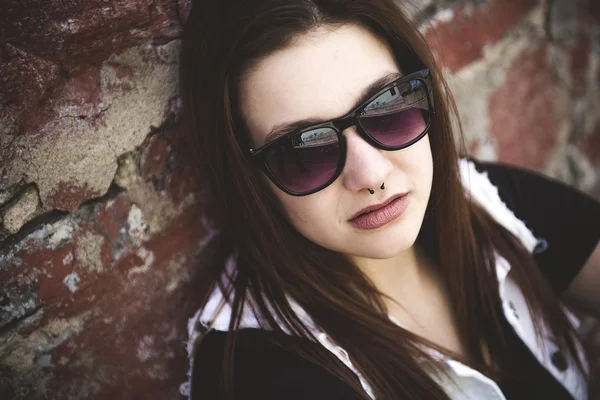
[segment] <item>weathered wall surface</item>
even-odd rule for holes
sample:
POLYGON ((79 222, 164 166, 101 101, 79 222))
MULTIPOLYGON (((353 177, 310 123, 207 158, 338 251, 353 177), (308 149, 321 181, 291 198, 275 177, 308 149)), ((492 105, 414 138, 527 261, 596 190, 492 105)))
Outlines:
POLYGON ((600 104, 600 3, 593 0, 558 1, 512 0, 483 2, 458 2, 433 16, 423 27, 426 37, 444 62, 458 106, 470 150, 477 156, 487 159, 498 159, 542 171, 599 196, 600 104))
MULTIPOLYGON (((188 0, 19 0, 0 1, 0 399, 176 399, 187 368, 184 349, 186 319, 196 307, 194 264, 206 235, 202 224, 201 185, 194 180, 182 140, 176 70, 182 27, 189 4, 188 0)), ((600 198, 600 3, 593 0, 483 0, 443 1, 419 0, 405 5, 442 61, 457 99, 470 151, 482 158, 503 160, 549 173, 600 198)), ((592 337, 596 328, 590 320, 581 328, 592 337)))

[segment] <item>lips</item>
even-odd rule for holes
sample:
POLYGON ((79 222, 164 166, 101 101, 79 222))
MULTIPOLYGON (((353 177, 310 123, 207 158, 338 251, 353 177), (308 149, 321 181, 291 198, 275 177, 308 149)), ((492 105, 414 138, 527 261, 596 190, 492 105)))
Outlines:
POLYGON ((406 193, 400 193, 402 194, 397 194, 390 197, 383 202, 379 204, 369 206, 362 209, 357 212, 351 217, 349 221, 351 221, 361 216, 370 212, 375 211, 382 208, 386 206, 397 199, 406 195, 406 193))
POLYGON ((365 208, 359 211, 353 219, 349 220, 349 224, 355 228, 364 231, 369 231, 376 230, 399 218, 406 210, 408 206, 409 200, 408 194, 393 196, 384 202, 382 203, 365 208))

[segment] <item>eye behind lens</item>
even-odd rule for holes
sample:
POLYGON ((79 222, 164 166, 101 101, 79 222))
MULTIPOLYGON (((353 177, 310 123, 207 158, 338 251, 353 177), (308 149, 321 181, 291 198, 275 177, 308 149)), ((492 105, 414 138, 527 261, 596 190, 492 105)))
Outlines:
POLYGON ((423 109, 428 106, 426 88, 426 86, 423 81, 415 79, 394 86, 388 89, 369 103, 362 111, 361 116, 375 116, 398 112, 411 107, 420 103, 423 109))
POLYGON ((319 128, 311 131, 306 131, 285 139, 288 143, 284 146, 285 152, 276 146, 270 151, 265 160, 267 167, 277 182, 288 190, 295 193, 304 193, 312 191, 330 181, 336 173, 341 161, 341 148, 337 134, 332 128, 319 128))

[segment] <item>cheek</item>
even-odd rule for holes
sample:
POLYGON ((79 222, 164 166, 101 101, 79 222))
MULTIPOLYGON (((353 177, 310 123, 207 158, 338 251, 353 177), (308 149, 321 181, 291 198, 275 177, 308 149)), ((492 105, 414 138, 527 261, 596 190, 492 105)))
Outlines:
POLYGON ((418 147, 416 148, 418 155, 418 161, 419 167, 423 174, 427 179, 429 186, 433 177, 433 158, 428 134, 418 143, 418 147))
POLYGON ((322 244, 324 238, 328 236, 328 232, 335 226, 335 218, 336 212, 335 205, 325 196, 326 192, 319 192, 309 196, 297 197, 289 196, 280 191, 280 194, 277 194, 285 214, 288 220, 296 230, 308 239, 314 242, 322 244))
POLYGON ((301 202, 298 202, 298 198, 293 197, 288 195, 282 191, 263 174, 262 173, 262 178, 266 185, 269 189, 276 199, 279 207, 283 214, 288 220, 291 224, 295 226, 297 222, 302 220, 302 206, 301 202))
POLYGON ((326 215, 331 215, 331 212, 327 210, 327 208, 323 202, 317 202, 310 200, 310 196, 306 197, 299 197, 295 198, 292 197, 287 199, 282 199, 282 204, 288 218, 296 225, 313 225, 323 218, 326 215))
POLYGON ((391 157, 396 168, 406 175, 408 180, 412 181, 412 183, 421 186, 432 179, 433 163, 431 148, 429 139, 429 135, 425 135, 423 138, 413 145, 405 149, 393 152, 391 152, 391 157))
POLYGON ((416 181, 415 184, 418 185, 422 196, 422 200, 425 204, 429 201, 429 197, 431 193, 431 189, 433 181, 433 162, 431 149, 428 134, 419 143, 415 144, 415 153, 413 159, 413 175, 416 181))
POLYGON ((432 179, 433 163, 431 148, 428 134, 418 142, 408 149, 412 150, 409 158, 411 163, 411 168, 416 174, 421 176, 424 178, 432 179))

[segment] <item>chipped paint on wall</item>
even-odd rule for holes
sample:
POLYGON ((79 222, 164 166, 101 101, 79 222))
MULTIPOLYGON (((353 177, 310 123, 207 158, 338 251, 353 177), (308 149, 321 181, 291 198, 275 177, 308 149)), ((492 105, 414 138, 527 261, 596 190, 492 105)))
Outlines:
POLYGON ((154 261, 154 253, 146 249, 145 247, 141 246, 136 253, 143 262, 143 264, 139 266, 133 267, 128 270, 128 275, 130 276, 134 274, 144 273, 148 272, 149 269, 152 265, 154 261))
POLYGON ((170 99, 177 94, 177 58, 181 42, 175 40, 156 48, 157 57, 150 60, 146 56, 152 46, 146 45, 131 48, 119 54, 111 56, 100 69, 98 76, 102 103, 98 113, 92 118, 65 117, 50 121, 40 129, 40 136, 53 139, 39 142, 33 146, 28 143, 29 136, 15 136, 13 145, 28 148, 28 158, 13 160, 7 167, 4 179, 5 185, 10 186, 25 178, 27 182, 35 182, 38 186, 42 203, 45 211, 54 208, 72 211, 80 202, 105 193, 109 186, 117 169, 117 156, 132 150, 141 144, 152 126, 159 127, 168 112, 170 99), (133 70, 131 76, 123 77, 115 70, 116 66, 133 70), (59 190, 61 184, 66 188, 83 188, 76 197, 67 189, 59 190), (73 203, 74 198, 80 199, 73 203))
POLYGON ((67 286, 68 288, 72 293, 77 291, 78 290, 77 283, 81 280, 77 272, 73 272, 65 277, 63 281, 67 286))
POLYGON ((33 283, 20 284, 16 282, 12 282, 0 289, 0 330, 13 322, 33 313, 38 309, 37 302, 38 298, 36 291, 36 285, 33 283))
POLYGON ((138 206, 133 204, 128 215, 127 221, 129 226, 129 234, 132 238, 136 238, 140 241, 143 239, 147 230, 148 226, 146 222, 143 217, 142 210, 138 206))
POLYGON ((0 347, 0 359, 3 365, 8 366, 17 371, 26 371, 35 366, 37 358, 63 343, 73 335, 79 333, 83 328, 86 314, 81 316, 70 318, 55 318, 50 320, 42 327, 28 334, 14 334, 9 341, 4 342, 0 347))
POLYGON ((77 260, 80 266, 93 271, 98 272, 104 271, 104 268, 101 255, 105 240, 103 236, 90 232, 85 232, 83 235, 77 238, 75 250, 75 260, 77 260))

